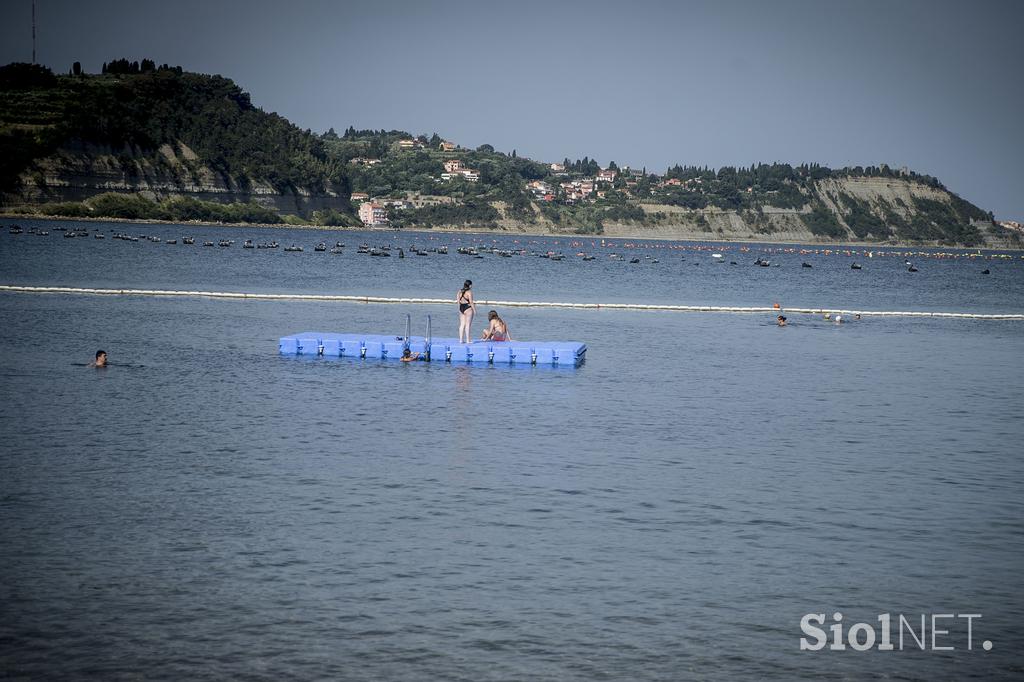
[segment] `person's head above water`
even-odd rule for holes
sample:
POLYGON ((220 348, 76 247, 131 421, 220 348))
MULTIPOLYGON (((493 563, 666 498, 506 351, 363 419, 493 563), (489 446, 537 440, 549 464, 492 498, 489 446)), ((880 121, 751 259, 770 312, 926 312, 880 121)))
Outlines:
POLYGON ((94 366, 98 367, 102 367, 106 366, 107 362, 107 355, 106 351, 101 349, 102 350, 97 350, 95 355, 94 366))

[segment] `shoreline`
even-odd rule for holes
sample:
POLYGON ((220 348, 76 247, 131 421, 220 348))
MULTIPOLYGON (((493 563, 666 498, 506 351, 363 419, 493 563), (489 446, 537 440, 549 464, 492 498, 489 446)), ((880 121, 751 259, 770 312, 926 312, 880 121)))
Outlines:
POLYGON ((513 230, 502 228, 494 228, 446 226, 430 228, 395 228, 301 225, 278 223, 229 223, 206 221, 168 221, 164 220, 66 216, 45 216, 0 211, 0 219, 16 219, 61 222, 116 223, 143 225, 172 225, 206 227, 243 228, 270 228, 286 230, 313 230, 335 232, 369 232, 392 233, 412 232, 440 234, 469 234, 559 238, 574 240, 600 239, 622 241, 633 240, 656 241, 682 241, 721 244, 769 244, 824 248, 858 248, 897 249, 920 248, 938 249, 946 248, 970 251, 1024 251, 1024 247, 1004 246, 1000 247, 988 246, 975 247, 911 242, 823 241, 804 241, 798 240, 776 241, 765 239, 727 238, 709 238, 697 235, 672 237, 637 234, 614 235, 600 234, 581 234, 545 231, 513 230))

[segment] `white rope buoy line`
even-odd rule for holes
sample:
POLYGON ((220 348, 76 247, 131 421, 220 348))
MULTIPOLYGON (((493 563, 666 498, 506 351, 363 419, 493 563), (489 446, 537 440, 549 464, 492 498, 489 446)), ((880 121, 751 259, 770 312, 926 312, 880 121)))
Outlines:
MULTIPOLYGON (((478 300, 477 304, 499 307, 519 307, 693 312, 746 313, 833 314, 890 317, 910 317, 1024 321, 1024 314, 1000 313, 995 314, 909 311, 880 311, 834 308, 815 308, 760 306, 747 307, 737 306, 602 303, 478 300)), ((454 302, 448 299, 403 297, 386 297, 362 295, 277 294, 263 293, 133 289, 113 289, 41 286, 0 285, 0 292, 27 293, 177 297, 197 297, 221 299, 274 300, 398 304, 450 305, 454 302)))

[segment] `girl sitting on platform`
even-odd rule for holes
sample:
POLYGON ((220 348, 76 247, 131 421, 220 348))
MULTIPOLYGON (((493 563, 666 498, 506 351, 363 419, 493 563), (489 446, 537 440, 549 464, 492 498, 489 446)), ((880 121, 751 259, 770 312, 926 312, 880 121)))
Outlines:
POLYGON ((500 318, 495 310, 491 310, 488 314, 489 325, 484 331, 481 340, 502 341, 512 341, 511 336, 507 324, 500 318))

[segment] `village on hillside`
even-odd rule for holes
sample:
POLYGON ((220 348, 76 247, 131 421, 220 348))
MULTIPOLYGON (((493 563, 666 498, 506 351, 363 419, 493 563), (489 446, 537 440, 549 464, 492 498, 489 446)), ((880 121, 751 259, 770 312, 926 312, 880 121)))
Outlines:
MULTIPOLYGON (((671 186, 700 185, 700 178, 686 182, 674 178, 663 181, 658 175, 626 167, 620 169, 613 164, 590 175, 571 174, 564 163, 546 163, 549 178, 526 181, 520 189, 537 202, 570 205, 607 198, 609 191, 621 192, 624 198, 635 198, 640 179, 645 178, 648 184, 648 195, 660 188, 671 186)), ((357 207, 360 221, 367 226, 384 226, 389 224, 391 212, 447 203, 453 203, 458 200, 444 194, 434 195, 414 194, 406 198, 380 197, 357 191, 351 193, 350 200, 357 207)), ((443 172, 432 179, 440 185, 456 182, 479 183, 482 171, 467 166, 461 158, 450 158, 443 161, 443 172)), ((420 138, 403 138, 394 143, 393 150, 399 152, 431 149, 429 143, 420 138)), ((450 141, 442 140, 431 148, 443 154, 454 155, 463 148, 450 141)), ((360 156, 349 159, 349 164, 355 166, 372 167, 382 163, 382 159, 360 156)), ((532 159, 521 157, 526 162, 532 159)))
POLYGON ((926 240, 973 245, 982 241, 981 227, 990 225, 1006 238, 1020 239, 1014 225, 997 226, 992 215, 948 191, 935 177, 883 164, 832 169, 818 164, 759 163, 744 167, 713 168, 677 164, 657 173, 587 158, 548 163, 496 150, 488 144, 469 149, 437 135, 416 137, 402 131, 356 130, 351 127, 340 137, 332 129, 322 136, 331 157, 349 166, 350 202, 363 226, 415 227, 426 228, 453 225, 486 227, 531 225, 580 234, 601 234, 605 224, 668 225, 683 222, 704 233, 723 232, 724 223, 715 216, 727 212, 743 225, 747 237, 772 234, 783 229, 807 230, 818 238, 884 240, 895 239, 926 240))

